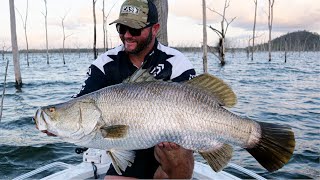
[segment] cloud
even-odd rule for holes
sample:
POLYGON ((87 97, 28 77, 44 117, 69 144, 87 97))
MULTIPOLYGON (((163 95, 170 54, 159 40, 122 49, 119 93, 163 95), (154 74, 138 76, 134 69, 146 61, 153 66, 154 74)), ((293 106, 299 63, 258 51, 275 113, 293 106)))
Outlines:
MULTIPOLYGON (((275 1, 274 10, 274 16, 273 29, 276 31, 283 31, 285 32, 297 30, 302 30, 306 29, 312 31, 320 31, 320 1, 316 0, 293 1, 285 0, 275 1), (290 8, 288 7, 290 3, 290 8)), ((243 2, 242 0, 231 0, 229 6, 226 11, 226 16, 229 21, 234 17, 237 18, 231 23, 230 28, 240 28, 246 31, 252 31, 254 15, 254 1, 243 2)), ((174 0, 169 7, 169 11, 176 16, 189 17, 187 18, 193 19, 199 23, 202 23, 202 1, 189 1, 185 4, 185 0, 174 0)), ((256 29, 263 31, 268 29, 267 4, 264 2, 259 4, 262 1, 258 1, 258 11, 256 29)), ((207 0, 207 6, 222 14, 225 0, 207 0)), ((208 24, 218 23, 222 20, 220 15, 207 9, 207 20, 208 24)))

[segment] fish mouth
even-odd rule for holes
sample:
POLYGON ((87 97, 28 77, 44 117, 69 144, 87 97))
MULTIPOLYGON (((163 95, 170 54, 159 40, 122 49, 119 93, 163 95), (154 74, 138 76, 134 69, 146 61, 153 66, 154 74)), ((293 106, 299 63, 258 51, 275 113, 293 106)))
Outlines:
POLYGON ((49 136, 56 136, 56 135, 48 131, 47 122, 50 121, 50 117, 40 108, 38 109, 37 110, 35 114, 35 118, 34 116, 32 119, 35 123, 36 124, 36 128, 42 132, 45 133, 49 136))

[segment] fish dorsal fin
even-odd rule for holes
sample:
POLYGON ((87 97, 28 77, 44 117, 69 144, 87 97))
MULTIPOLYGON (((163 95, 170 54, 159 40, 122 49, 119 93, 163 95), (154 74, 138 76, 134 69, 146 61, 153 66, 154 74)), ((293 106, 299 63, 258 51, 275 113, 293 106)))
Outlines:
POLYGON ((141 82, 156 81, 160 81, 156 79, 153 75, 149 73, 151 69, 152 68, 144 69, 142 68, 144 64, 141 67, 135 71, 132 75, 123 81, 123 83, 134 83, 141 82))
POLYGON ((134 151, 118 150, 114 150, 112 149, 108 151, 107 152, 111 159, 112 160, 112 164, 114 168, 119 175, 123 175, 122 174, 121 170, 122 171, 124 172, 128 166, 131 167, 134 162, 135 157, 135 153, 134 151))
POLYGON ((125 125, 114 125, 110 126, 102 126, 100 129, 101 133, 104 138, 122 138, 126 136, 129 128, 129 126, 125 125))
POLYGON ((208 163, 212 169, 216 172, 218 172, 222 170, 228 163, 231 159, 232 158, 233 150, 232 146, 231 146, 227 144, 222 144, 217 147, 216 146, 213 150, 204 152, 199 152, 199 153, 208 163))
POLYGON ((204 90, 205 90, 216 97, 221 105, 224 106, 229 107, 233 107, 237 102, 237 98, 235 94, 229 86, 222 80, 214 76, 207 73, 198 76, 186 82, 184 82, 193 86, 196 86, 204 90))

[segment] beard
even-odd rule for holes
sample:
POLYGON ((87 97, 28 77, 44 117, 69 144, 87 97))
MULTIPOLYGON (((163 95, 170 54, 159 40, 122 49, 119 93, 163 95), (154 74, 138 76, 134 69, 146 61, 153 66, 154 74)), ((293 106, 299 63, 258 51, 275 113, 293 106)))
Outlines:
MULTIPOLYGON (((125 49, 126 52, 130 54, 138 54, 142 51, 151 43, 152 39, 152 31, 150 30, 147 38, 140 41, 136 41, 137 43, 137 45, 135 49, 129 51, 128 49, 125 49)), ((125 40, 134 40, 130 38, 125 39, 124 37, 121 37, 121 39, 123 43, 124 44, 125 44, 125 40)))

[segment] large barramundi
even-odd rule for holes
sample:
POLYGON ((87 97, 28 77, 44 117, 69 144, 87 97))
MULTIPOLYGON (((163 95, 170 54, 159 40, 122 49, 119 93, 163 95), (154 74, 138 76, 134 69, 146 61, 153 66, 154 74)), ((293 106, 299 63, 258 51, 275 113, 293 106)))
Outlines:
POLYGON ((167 82, 156 80, 145 70, 141 69, 125 82, 120 84, 111 86, 71 100, 63 103, 44 107, 38 109, 34 118, 38 129, 57 135, 66 141, 81 146, 107 150, 114 166, 119 174, 134 162, 135 153, 131 150, 150 148, 161 142, 173 142, 185 148, 199 152, 212 168, 213 170, 218 171, 225 167, 232 156, 233 150, 232 145, 243 147, 265 168, 269 171, 274 171, 284 166, 290 159, 293 153, 295 145, 294 134, 290 127, 263 122, 259 122, 238 116, 223 107, 233 107, 236 103, 236 97, 230 87, 221 80, 209 74, 203 74, 183 83, 167 82))

